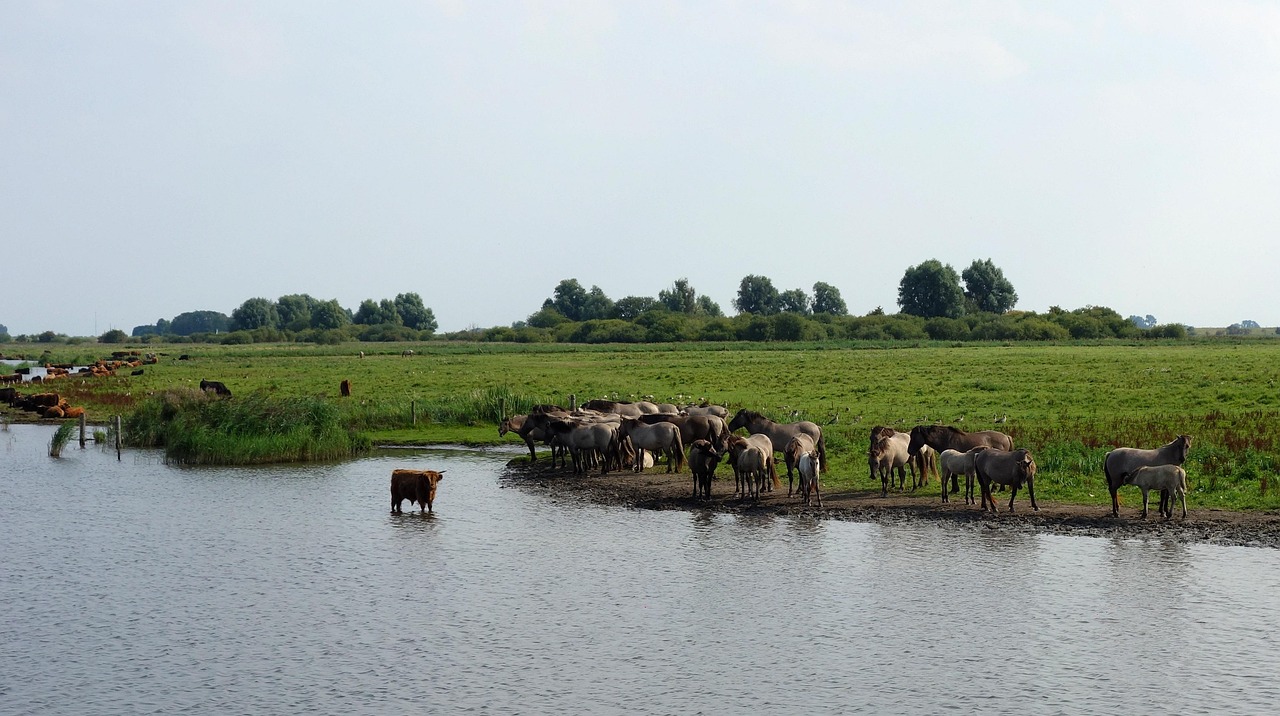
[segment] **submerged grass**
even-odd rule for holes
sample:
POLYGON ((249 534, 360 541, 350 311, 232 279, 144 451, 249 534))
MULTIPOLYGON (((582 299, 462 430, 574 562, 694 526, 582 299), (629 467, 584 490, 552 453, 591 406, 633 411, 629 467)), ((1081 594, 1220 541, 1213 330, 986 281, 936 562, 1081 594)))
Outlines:
POLYGON ((368 449, 371 441, 346 427, 336 404, 321 398, 287 398, 258 394, 222 399, 192 389, 179 389, 160 393, 143 402, 126 424, 126 438, 131 445, 163 448, 168 461, 183 464, 212 464, 231 465, 332 460, 350 457, 368 449))
POLYGON ((54 458, 60 458, 62 451, 70 441, 74 435, 77 423, 74 421, 67 421, 60 424, 51 439, 49 451, 50 456, 54 458))

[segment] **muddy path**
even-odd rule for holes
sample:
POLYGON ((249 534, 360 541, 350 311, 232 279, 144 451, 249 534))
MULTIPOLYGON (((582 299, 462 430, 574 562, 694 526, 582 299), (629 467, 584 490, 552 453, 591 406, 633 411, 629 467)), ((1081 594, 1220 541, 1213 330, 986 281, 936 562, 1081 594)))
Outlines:
POLYGON ((1039 501, 1040 511, 1033 511, 1024 491, 1019 494, 1012 513, 1008 512, 1008 493, 997 493, 1001 511, 993 516, 963 502, 962 498, 943 505, 935 486, 922 488, 922 494, 892 493, 885 499, 876 490, 822 493, 823 507, 805 507, 797 497, 787 497, 785 476, 782 489, 764 494, 758 503, 733 497, 733 477, 715 479, 709 503, 693 499, 691 474, 668 475, 662 472, 596 474, 577 478, 542 461, 533 465, 518 459, 507 465, 503 479, 512 486, 563 498, 569 497, 589 503, 648 510, 676 510, 733 514, 801 515, 813 518, 882 523, 925 520, 964 528, 1099 537, 1172 540, 1190 543, 1280 548, 1280 514, 1224 511, 1190 507, 1185 522, 1177 509, 1171 521, 1161 519, 1153 504, 1148 520, 1139 519, 1140 499, 1122 493, 1129 501, 1122 504, 1120 519, 1111 517, 1109 506, 1065 504, 1039 501))

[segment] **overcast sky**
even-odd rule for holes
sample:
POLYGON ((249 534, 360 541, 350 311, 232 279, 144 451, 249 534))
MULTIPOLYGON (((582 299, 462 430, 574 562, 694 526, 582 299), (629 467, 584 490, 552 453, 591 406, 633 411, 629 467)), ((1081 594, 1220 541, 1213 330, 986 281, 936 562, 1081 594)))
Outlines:
POLYGON ((229 313, 247 298, 305 293, 355 309, 361 300, 417 291, 446 331, 509 324, 534 312, 562 278, 599 286, 612 298, 655 294, 682 276, 730 313, 739 282, 748 273, 769 276, 779 291, 828 282, 840 289, 852 313, 896 309, 897 286, 906 268, 934 257, 960 270, 989 257, 1015 285, 1023 311, 1100 305, 1165 321, 1216 327, 1246 319, 1280 324, 1276 271, 1280 218, 1280 4, 1220 0, 1128 2, 586 2, 76 2, 0 0, 0 321, 13 333, 101 334, 198 309, 229 313))

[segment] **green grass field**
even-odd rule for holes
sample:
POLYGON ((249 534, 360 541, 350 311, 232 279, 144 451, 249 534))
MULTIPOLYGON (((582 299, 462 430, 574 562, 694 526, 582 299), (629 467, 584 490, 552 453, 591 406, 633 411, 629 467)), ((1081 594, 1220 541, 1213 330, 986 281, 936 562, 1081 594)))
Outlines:
MULTIPOLYGON (((702 400, 755 409, 781 422, 807 418, 826 426, 831 466, 827 489, 871 489, 865 458, 870 427, 885 424, 899 429, 939 421, 969 430, 1000 428, 1034 453, 1039 467, 1037 497, 1075 503, 1108 502, 1102 476, 1102 456, 1114 445, 1155 447, 1184 432, 1195 437, 1187 467, 1196 505, 1240 509, 1280 509, 1274 468, 1280 441, 1276 383, 1280 376, 1280 341, 1185 341, 1174 344, 884 346, 873 344, 692 344, 641 346, 484 345, 448 343, 317 346, 294 344, 231 346, 182 345, 141 348, 167 354, 141 376, 64 380, 46 385, 88 409, 95 420, 133 411, 148 394, 176 387, 196 387, 202 378, 224 381, 237 396, 322 397, 339 405, 344 422, 379 443, 502 442, 495 431, 500 405, 515 413, 536 402, 566 403, 572 393, 580 402, 597 397, 683 402, 702 400), (338 383, 349 378, 354 396, 340 400, 338 383), (417 353, 412 358, 399 355, 407 346, 417 353), (1008 415, 999 427, 992 419, 1008 415)), ((99 357, 76 345, 79 354, 51 357, 53 363, 99 357)))

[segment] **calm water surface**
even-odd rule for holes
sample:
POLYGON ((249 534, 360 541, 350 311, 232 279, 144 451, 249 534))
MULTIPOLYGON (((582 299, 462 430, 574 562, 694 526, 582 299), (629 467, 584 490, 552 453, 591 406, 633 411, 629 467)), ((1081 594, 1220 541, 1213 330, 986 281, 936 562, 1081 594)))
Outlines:
POLYGON ((1028 535, 978 528, 917 524, 900 526, 604 508, 514 489, 501 473, 510 452, 398 451, 339 465, 222 469, 168 468, 155 453, 67 449, 60 461, 47 457, 48 427, 14 426, 0 434, 0 714, 292 713, 383 714, 417 711, 496 713, 1125 713, 1272 713, 1277 705, 1280 551, 1144 541, 1028 535), (394 466, 447 469, 433 517, 389 515, 388 474, 394 466))

